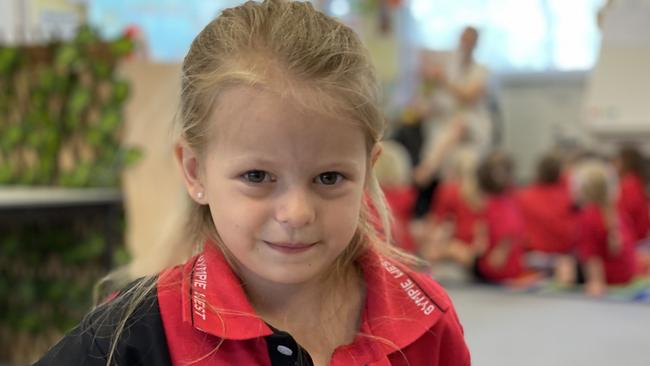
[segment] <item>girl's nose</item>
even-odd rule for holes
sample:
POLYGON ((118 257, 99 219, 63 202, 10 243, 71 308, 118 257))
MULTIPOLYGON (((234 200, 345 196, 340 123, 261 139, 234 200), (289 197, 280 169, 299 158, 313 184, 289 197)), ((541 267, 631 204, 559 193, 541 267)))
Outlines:
POLYGON ((295 228, 303 227, 312 223, 315 218, 315 209, 313 201, 309 194, 305 189, 297 188, 291 188, 282 194, 278 201, 278 204, 276 210, 276 220, 285 225, 295 228))

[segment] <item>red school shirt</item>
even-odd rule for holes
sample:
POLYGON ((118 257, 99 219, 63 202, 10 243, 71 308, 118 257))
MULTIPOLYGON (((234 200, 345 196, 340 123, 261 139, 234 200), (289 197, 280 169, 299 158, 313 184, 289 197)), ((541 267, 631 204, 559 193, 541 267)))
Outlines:
POLYGON ((608 233, 602 211, 600 207, 594 204, 586 205, 582 210, 579 217, 578 234, 578 252, 581 262, 585 262, 593 257, 600 258, 603 262, 606 279, 608 284, 620 284, 629 282, 634 276, 636 271, 636 257, 634 245, 634 237, 629 224, 624 217, 619 217, 619 234, 622 241, 622 247, 617 255, 612 254, 608 248, 608 233))
POLYGON ((635 174, 630 173, 623 176, 620 183, 619 193, 617 201, 617 208, 620 214, 626 217, 632 227, 635 242, 641 241, 648 236, 650 228, 650 210, 648 198, 641 178, 635 174))
POLYGON ((416 249, 414 241, 409 230, 409 224, 412 217, 413 208, 417 194, 415 188, 411 186, 382 186, 387 203, 391 210, 394 219, 393 234, 397 246, 409 252, 414 253, 416 249))
MULTIPOLYGON (((411 271, 369 250, 360 260, 366 284, 366 301, 362 311, 360 333, 351 344, 338 347, 331 357, 330 365, 341 366, 366 365, 370 366, 409 365, 470 365, 470 355, 463 337, 463 330, 452 304, 444 290, 429 277, 411 271)), ((158 283, 158 300, 172 365, 218 366, 223 365, 271 365, 265 337, 273 334, 273 330, 256 315, 241 286, 240 282, 214 244, 206 243, 203 253, 189 260, 185 265, 172 268, 162 273, 158 283)))
POLYGON ((567 253, 571 251, 575 242, 575 227, 577 216, 573 211, 571 197, 566 185, 562 182, 554 184, 534 184, 521 189, 516 193, 515 197, 519 207, 525 227, 525 238, 528 249, 549 253, 567 253))
POLYGON ((457 182, 447 182, 442 184, 437 191, 432 210, 433 217, 435 221, 450 220, 454 223, 454 230, 453 237, 470 246, 474 239, 475 229, 475 225, 483 218, 484 214, 482 211, 478 211, 474 209, 461 197, 460 186, 457 182))
POLYGON ((503 280, 516 278, 524 272, 523 257, 524 252, 523 241, 524 226, 517 206, 512 196, 508 193, 501 194, 490 196, 487 201, 486 213, 486 217, 485 221, 488 229, 488 245, 486 250, 478 259, 478 267, 481 273, 486 279, 497 282, 503 280), (503 266, 499 268, 491 266, 487 259, 497 246, 503 240, 510 240, 510 250, 503 266))

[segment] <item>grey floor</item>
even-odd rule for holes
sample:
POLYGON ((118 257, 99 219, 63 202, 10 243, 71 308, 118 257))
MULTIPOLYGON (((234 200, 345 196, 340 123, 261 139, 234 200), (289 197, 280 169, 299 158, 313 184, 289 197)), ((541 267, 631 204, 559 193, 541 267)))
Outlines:
POLYGON ((472 365, 527 366, 598 366, 603 365, 650 366, 650 304, 623 303, 601 300, 592 300, 575 296, 566 298, 532 294, 513 293, 497 289, 481 287, 453 287, 447 289, 453 300, 465 329, 466 340, 472 352, 472 365))

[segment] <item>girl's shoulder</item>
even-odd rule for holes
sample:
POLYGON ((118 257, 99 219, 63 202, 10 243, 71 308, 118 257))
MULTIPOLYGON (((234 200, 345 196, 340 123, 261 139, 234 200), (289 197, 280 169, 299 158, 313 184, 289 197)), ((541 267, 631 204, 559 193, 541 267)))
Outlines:
POLYGON ((148 277, 136 280, 127 286, 116 296, 92 310, 89 314, 58 343, 47 352, 35 365, 39 366, 50 365, 69 365, 76 364, 104 366, 112 353, 111 364, 134 365, 154 364, 159 365, 170 365, 166 341, 159 308, 156 287, 157 277, 148 277))
POLYGON ((460 190, 460 183, 456 180, 446 180, 448 181, 443 181, 440 185, 438 189, 441 194, 452 195, 458 195, 460 190))
POLYGON ((364 318, 368 325, 369 333, 378 338, 388 341, 393 346, 387 351, 406 357, 412 364, 429 363, 434 357, 448 358, 456 362, 448 364, 469 364, 469 354, 464 340, 463 329, 452 302, 446 291, 429 274, 416 271, 405 264, 393 259, 377 255, 376 259, 367 260, 364 273, 367 287, 365 313, 364 318), (368 263, 374 262, 377 258, 381 268, 369 268, 368 263), (438 336, 444 334, 443 339, 438 336), (396 347, 399 351, 394 353, 396 347))
POLYGON ((602 210, 597 204, 591 203, 589 203, 580 208, 580 216, 585 219, 590 219, 597 218, 601 216, 602 216, 602 210))
MULTIPOLYGON (((398 308, 408 308, 415 304, 415 309, 420 309, 414 313, 424 312, 427 316, 430 312, 429 309, 445 312, 452 306, 450 299, 443 287, 439 284, 427 273, 414 270, 408 265, 396 259, 389 258, 372 252, 372 260, 365 259, 364 269, 366 285, 374 292, 379 292, 384 294, 391 294, 391 300, 399 304, 398 308), (431 301, 426 306, 422 306, 424 300, 418 303, 417 299, 423 296, 431 301), (373 268, 375 263, 379 264, 380 268, 373 268)), ((369 301, 374 300, 369 297, 369 301)))
MULTIPOLYGON (((388 305, 381 311, 371 311, 376 314, 376 321, 369 319, 373 335, 386 340, 399 348, 399 352, 393 351, 389 358, 397 364, 402 364, 404 357, 411 365, 430 364, 432 355, 436 355, 439 364, 470 365, 469 351, 464 338, 464 330, 455 308, 446 290, 428 274, 413 270, 404 265, 398 266, 401 271, 396 271, 390 263, 383 265, 389 274, 382 297, 386 299, 388 305)), ((370 313, 373 306, 369 299, 366 310, 370 313)))
POLYGON ((506 192, 499 194, 492 194, 487 196, 486 201, 486 211, 488 215, 491 213, 496 212, 500 213, 505 212, 510 212, 514 211, 517 212, 520 206, 517 202, 514 192, 506 192))
POLYGON ((638 174, 632 173, 627 173, 621 178, 620 188, 623 193, 634 194, 645 194, 645 189, 643 179, 638 174))
POLYGON ((587 204, 580 209, 578 216, 578 222, 584 227, 590 227, 594 229, 603 230, 605 229, 603 210, 596 204, 587 204))

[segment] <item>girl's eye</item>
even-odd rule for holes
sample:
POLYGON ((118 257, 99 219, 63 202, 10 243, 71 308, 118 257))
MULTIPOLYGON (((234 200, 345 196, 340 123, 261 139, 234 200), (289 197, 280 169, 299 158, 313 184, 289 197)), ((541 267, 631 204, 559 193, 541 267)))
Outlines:
POLYGON ((321 174, 316 177, 316 182, 325 185, 334 185, 340 182, 343 178, 343 177, 340 173, 334 172, 326 172, 321 174))
POLYGON ((242 176, 242 178, 246 181, 252 183, 260 183, 272 181, 271 175, 267 172, 259 170, 253 170, 245 172, 242 176))

